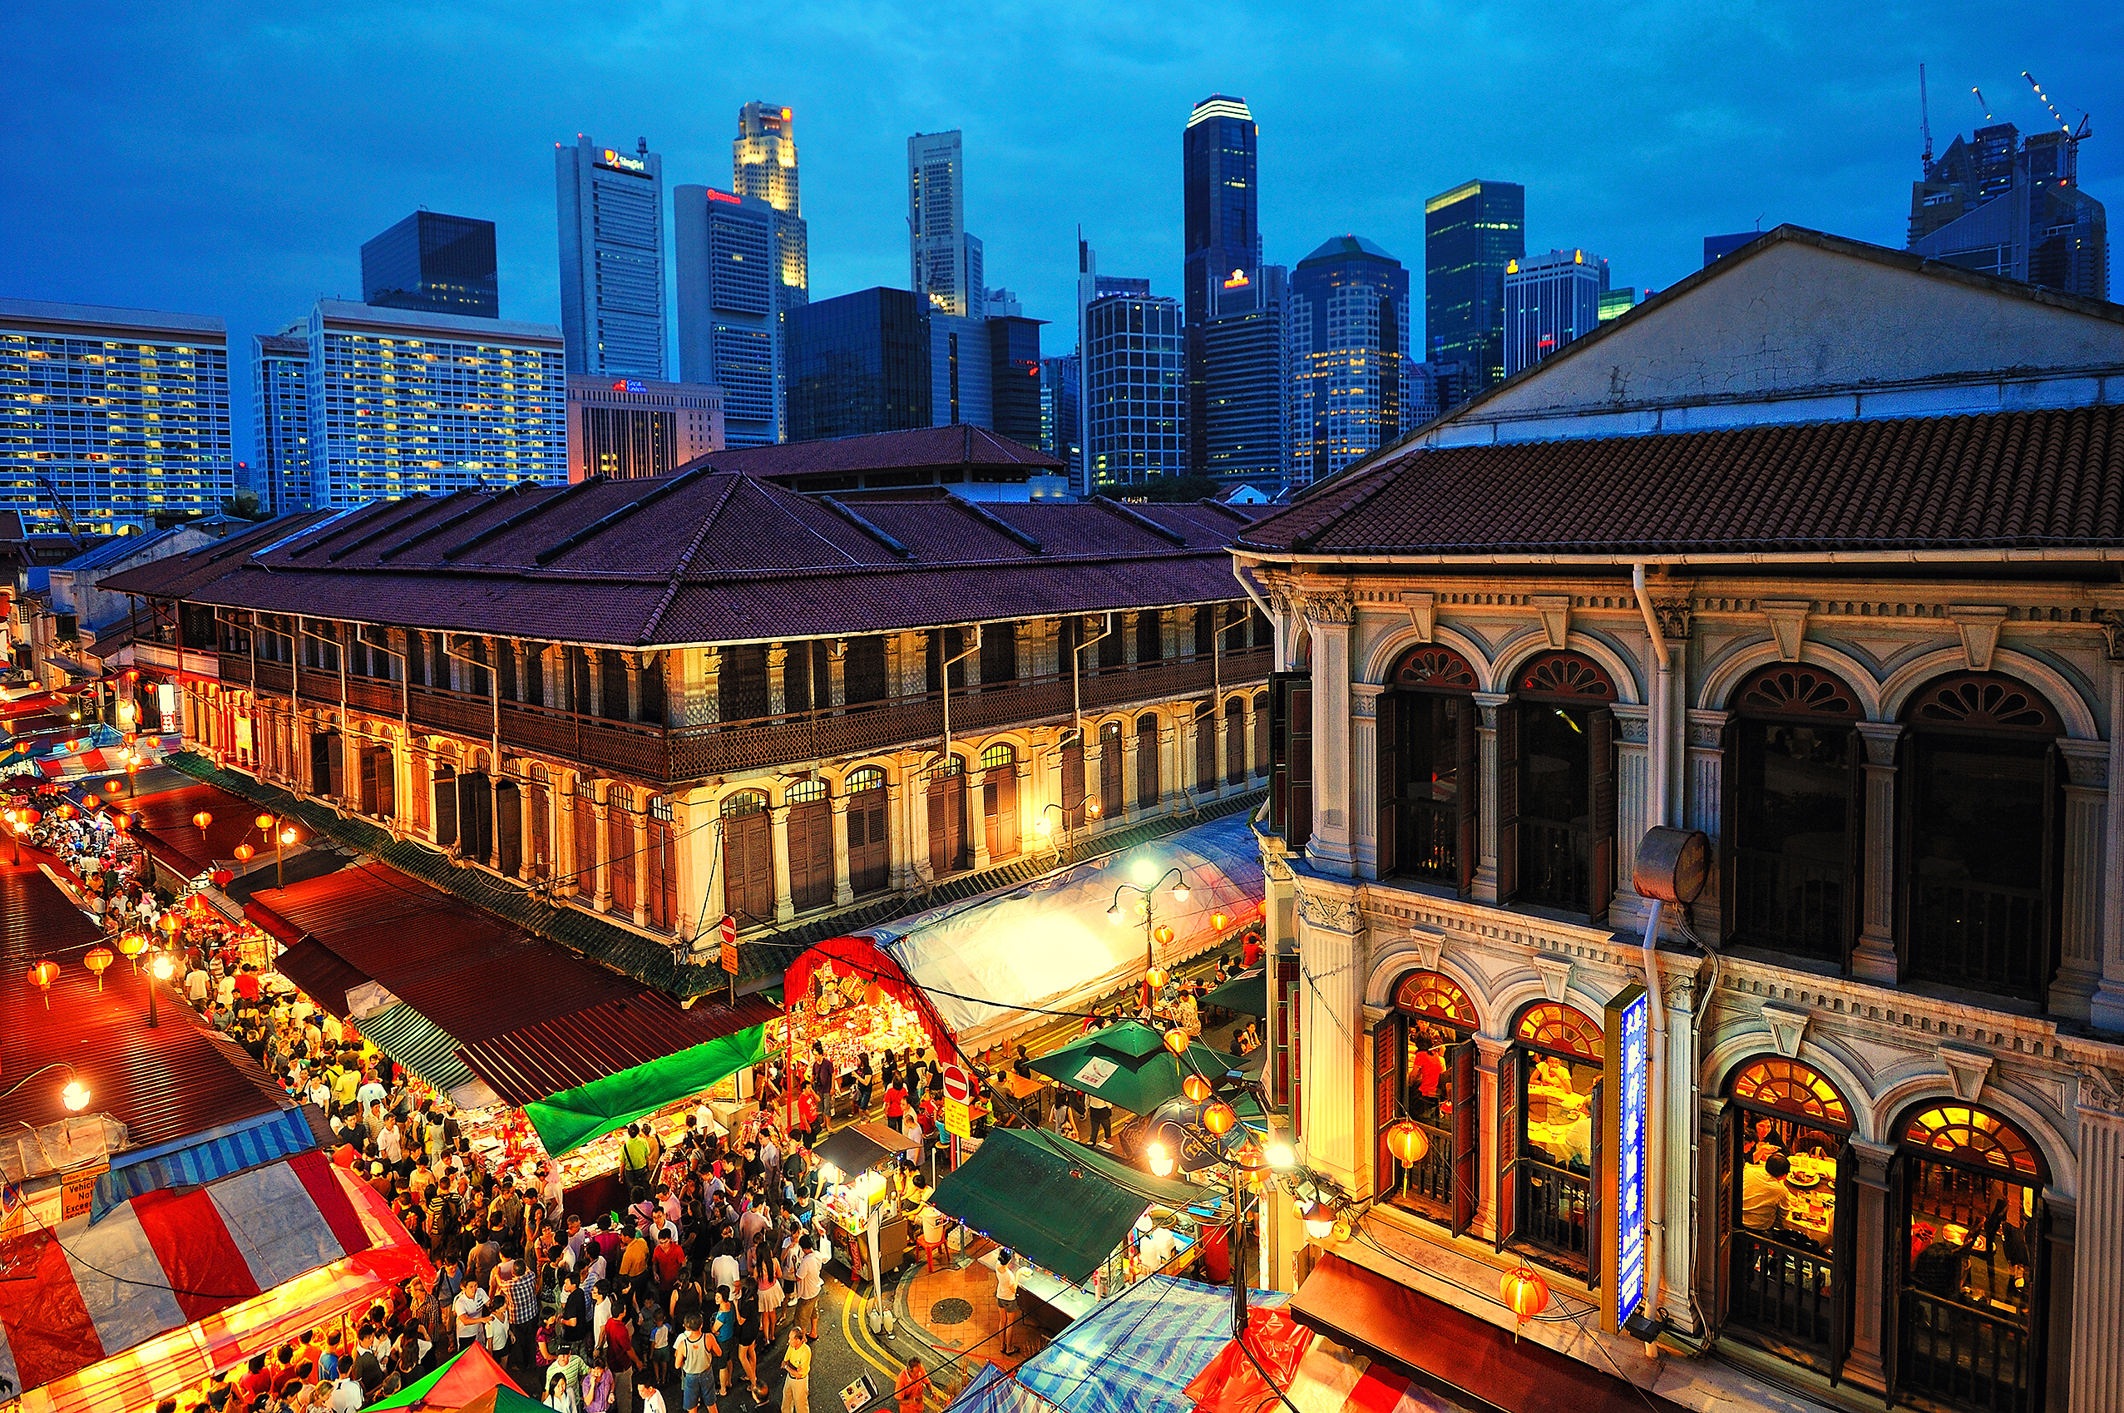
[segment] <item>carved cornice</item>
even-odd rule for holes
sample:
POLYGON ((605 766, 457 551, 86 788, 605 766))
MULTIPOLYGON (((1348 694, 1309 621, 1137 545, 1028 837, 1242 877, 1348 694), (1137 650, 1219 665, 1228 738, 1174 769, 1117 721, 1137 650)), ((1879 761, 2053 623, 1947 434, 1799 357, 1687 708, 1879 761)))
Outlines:
POLYGON ((1693 636, 1693 603, 1686 599, 1673 600, 1653 600, 1652 607, 1662 638, 1670 642, 1685 642, 1693 636))
POLYGON ((1359 926, 1359 912, 1353 900, 1300 887, 1297 891, 1297 900, 1302 918, 1313 926, 1353 934, 1359 926))
POLYGON ((2106 656, 2111 663, 2124 663, 2124 613, 2114 609, 2097 609, 2096 622, 2104 631, 2106 642, 2106 656))
POLYGON ((1354 618, 1355 606, 1353 593, 1346 589, 1308 592, 1303 598, 1303 612, 1307 620, 1315 626, 1348 625, 1354 618))
POLYGON ((2095 1112, 2115 1117, 2124 1117, 2124 1073, 2099 1066, 2087 1066, 2079 1069, 2078 1106, 2081 1110, 2095 1112))

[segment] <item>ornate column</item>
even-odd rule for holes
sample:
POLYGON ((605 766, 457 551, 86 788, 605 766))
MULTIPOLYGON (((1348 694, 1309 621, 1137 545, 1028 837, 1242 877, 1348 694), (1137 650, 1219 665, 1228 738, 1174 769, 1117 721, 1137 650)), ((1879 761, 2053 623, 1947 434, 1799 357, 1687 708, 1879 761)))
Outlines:
MULTIPOLYGON (((596 861, 595 891, 593 905, 596 911, 610 913, 612 898, 610 889, 611 871, 609 858, 608 805, 599 799, 592 803, 591 821, 594 831, 592 854, 596 861)), ((462 836, 462 821, 460 821, 460 839, 462 836)))
POLYGON ((2056 1015, 2082 1021, 2090 1019, 2091 1001, 2102 975, 2102 923, 2110 748, 2107 742, 2063 738, 2057 742, 2066 773, 2065 804, 2062 836, 2061 963, 2049 992, 2049 1010, 2056 1015))
POLYGON ((787 644, 780 642, 769 644, 766 654, 768 697, 768 715, 779 716, 786 712, 786 682, 785 675, 788 653, 787 644))
POLYGON ((1133 612, 1125 612, 1120 614, 1116 629, 1122 636, 1123 661, 1132 666, 1138 661, 1137 648, 1137 627, 1140 614, 1133 612))
POLYGON ((1895 787, 1897 742, 1904 728, 1894 723, 1861 722, 1856 725, 1865 754, 1862 835, 1864 840, 1862 890, 1862 930, 1851 961, 1854 975, 1892 987, 1898 982, 1898 963, 1895 933, 1895 787))
POLYGON ((834 855, 834 906, 847 907, 853 900, 850 865, 847 844, 847 827, 846 822, 848 799, 845 794, 835 794, 830 797, 832 844, 834 855))
POLYGON ((788 923, 795 915, 790 877, 788 827, 789 805, 783 804, 769 806, 771 845, 775 885, 775 920, 778 925, 788 923))
POLYGON ((1154 806, 1163 807, 1166 797, 1179 797, 1180 768, 1178 746, 1180 731, 1177 721, 1161 717, 1156 737, 1159 754, 1159 777, 1161 796, 1154 806))
POLYGON ((1133 818, 1142 807, 1138 790, 1138 766, 1139 734, 1131 729, 1124 729, 1120 739, 1123 761, 1121 772, 1122 780, 1123 813, 1125 818, 1133 818))
MULTIPOLYGON (((2113 610, 2102 620, 2109 634, 2108 687, 2108 775, 2112 786, 2107 801, 2103 847, 2105 877, 2124 881, 2124 620, 2113 610)), ((2101 979, 2090 1004, 2090 1021, 2097 1029, 2124 1032, 2124 884, 2104 890, 2101 918, 2101 979)))
POLYGON ((963 789, 963 818, 971 855, 971 866, 974 871, 983 871, 991 865, 987 845, 984 802, 987 771, 970 770, 962 773, 960 779, 963 789))
POLYGON ((2055 1197, 2045 1194, 2053 1209, 2051 1263, 2053 1380, 2059 1375, 2057 1354, 2069 1351, 2070 1413, 2115 1413, 2124 1408, 2124 1075, 2114 1070, 2083 1069, 2078 1086, 2078 1143, 2079 1183, 2075 1214, 2087 1217, 2085 1251, 2072 1246, 2068 1271, 2060 1271, 2055 1197), (2060 1311, 2060 1296, 2070 1291, 2070 1310, 2060 1311))
POLYGON ((828 649, 829 681, 829 700, 824 704, 814 702, 814 706, 823 705, 838 709, 846 705, 846 669, 847 639, 838 638, 830 641, 828 649))
MULTIPOLYGON (((1471 889, 1475 901, 1493 904, 1498 903, 1498 885, 1500 773, 1497 737, 1499 714, 1511 700, 1508 694, 1476 693, 1473 698, 1478 711, 1478 860, 1471 889)), ((1485 1108, 1484 1113, 1493 1113, 1495 1109, 1485 1108)))
POLYGON ((1351 855, 1357 877, 1380 878, 1378 817, 1381 806, 1377 737, 1377 700, 1384 687, 1378 684, 1351 684, 1351 739, 1348 795, 1351 814, 1351 855))
POLYGON ((1856 1172, 1855 1232, 1853 1245, 1855 1256, 1852 1344, 1843 1367, 1843 1377, 1864 1388, 1880 1393, 1886 1388, 1882 1355, 1884 1300, 1894 1274, 1886 1268, 1889 1164, 1896 1151, 1893 1145, 1874 1143, 1854 1138, 1847 1141, 1856 1172))
POLYGON ((1354 873, 1350 811, 1351 730, 1350 643, 1355 601, 1347 588, 1307 594, 1303 605, 1312 636, 1313 795, 1314 799, 1313 831, 1305 850, 1308 859, 1319 872, 1347 877, 1354 873))
POLYGON ((642 812, 633 815, 633 844, 636 881, 632 920, 639 926, 647 927, 649 918, 647 896, 649 877, 644 862, 648 847, 648 816, 646 802, 642 812))
POLYGON ((907 841, 906 873, 908 886, 918 886, 933 881, 934 875, 931 863, 927 802, 928 796, 928 780, 916 773, 905 786, 905 828, 901 832, 907 841))
POLYGON ((1310 1161, 1355 1190, 1357 1183, 1358 1050, 1362 1033, 1360 960, 1361 919, 1353 902, 1341 894, 1300 883, 1298 898, 1301 915, 1299 935, 1302 1067, 1300 1071, 1302 1135, 1310 1161))
MULTIPOLYGON (((1510 1046, 1507 1039, 1478 1033, 1473 1039, 1477 1047, 1479 1114, 1478 1130, 1481 1168, 1477 1178, 1480 1197, 1475 1221, 1470 1230, 1484 1239, 1495 1240, 1497 1203, 1502 1196, 1497 1190, 1499 1154, 1496 1116, 1499 1112, 1501 1066, 1510 1046)), ((1497 1017, 1500 1023, 1507 1018, 1497 1017)))
POLYGON ((1022 757, 1014 763, 1015 789, 1018 816, 1017 833, 1020 854, 1036 846, 1038 838, 1037 821, 1045 817, 1040 807, 1042 800, 1033 786, 1035 768, 1031 760, 1022 757))
POLYGON ((1225 792, 1224 769, 1228 747, 1229 723, 1221 702, 1213 703, 1212 720, 1209 727, 1215 738, 1214 755, 1211 784, 1216 794, 1221 797, 1225 792))
MULTIPOLYGON (((702 654, 698 693, 689 703, 689 724, 713 724, 720 721, 720 701, 719 678, 722 660, 722 649, 711 646, 702 654)), ((554 695, 549 694, 548 702, 558 700, 554 695)))
POLYGON ((913 866, 918 844, 905 802, 908 790, 900 780, 890 780, 885 787, 887 799, 889 884, 895 891, 914 887, 917 881, 913 866))
POLYGON ((1658 715, 1655 709, 1618 704, 1613 709, 1616 732, 1616 779, 1617 801, 1616 848, 1617 876, 1609 881, 1613 892, 1610 926, 1641 926, 1642 904, 1632 886, 1636 848, 1656 814, 1652 768, 1654 753, 1664 748, 1658 715))
MULTIPOLYGON (((529 674, 536 666, 534 659, 523 639, 508 640, 507 650, 513 654, 515 666, 513 679, 516 684, 516 699, 521 700, 528 696, 527 686, 529 674)), ((393 661, 386 669, 387 676, 397 668, 393 661)))

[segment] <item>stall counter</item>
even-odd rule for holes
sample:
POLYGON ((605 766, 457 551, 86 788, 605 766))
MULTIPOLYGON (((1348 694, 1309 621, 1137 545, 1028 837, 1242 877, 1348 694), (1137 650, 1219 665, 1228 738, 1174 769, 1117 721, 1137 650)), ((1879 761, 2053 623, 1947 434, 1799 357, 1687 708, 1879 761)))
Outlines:
POLYGON ((1018 1278, 1019 1302, 1023 1316, 1050 1333, 1057 1333, 1090 1312, 1099 1303, 1096 1296, 1043 1269, 1021 1267, 1018 1278))

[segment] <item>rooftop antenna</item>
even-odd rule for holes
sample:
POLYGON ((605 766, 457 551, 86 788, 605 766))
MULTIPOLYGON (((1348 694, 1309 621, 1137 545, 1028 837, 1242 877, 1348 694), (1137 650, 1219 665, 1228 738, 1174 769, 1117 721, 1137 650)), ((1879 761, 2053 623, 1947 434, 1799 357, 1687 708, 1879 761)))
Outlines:
POLYGON ((1921 128, 1923 136, 1923 163, 1929 167, 1933 160, 1933 143, 1929 125, 1929 107, 1926 82, 1926 65, 1921 62, 1919 66, 1921 106, 1921 128))

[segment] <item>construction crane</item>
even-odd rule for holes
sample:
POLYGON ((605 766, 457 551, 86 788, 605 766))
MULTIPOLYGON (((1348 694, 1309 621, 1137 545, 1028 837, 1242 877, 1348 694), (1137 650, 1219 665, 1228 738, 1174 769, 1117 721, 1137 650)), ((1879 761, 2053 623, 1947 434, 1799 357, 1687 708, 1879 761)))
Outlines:
POLYGON ((1921 62, 1919 66, 1921 107, 1921 127, 1923 138, 1923 163, 1929 168, 1933 160, 1933 142, 1929 126, 1929 107, 1926 84, 1926 66, 1921 62))
POLYGON ((40 473, 37 478, 57 508, 62 521, 77 550, 84 547, 85 542, 80 530, 66 502, 55 485, 48 476, 40 473))
POLYGON ((2069 142, 2076 144, 2091 136, 2090 116, 2084 112, 2077 130, 2068 124, 2056 106, 2028 71, 2022 71, 2022 75, 2042 102, 2069 142))
POLYGON ((1987 124, 1993 121, 1993 115, 1989 105, 1982 94, 1980 88, 1973 86, 1971 91, 1975 96, 1979 104, 1980 108, 1984 110, 1984 119, 1987 124))

